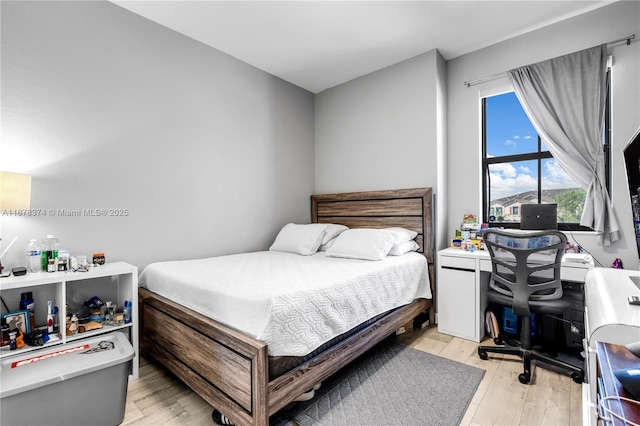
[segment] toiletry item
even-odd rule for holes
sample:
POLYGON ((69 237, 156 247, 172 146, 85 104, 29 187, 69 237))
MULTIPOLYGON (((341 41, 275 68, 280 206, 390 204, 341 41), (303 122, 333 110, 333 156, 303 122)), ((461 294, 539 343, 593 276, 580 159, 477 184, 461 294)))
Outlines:
POLYGON ((14 350, 17 349, 17 340, 16 342, 17 334, 17 329, 15 329, 9 332, 9 334, 10 344, 9 342, 10 350, 14 350))
POLYGON ((69 331, 72 336, 76 334, 78 330, 78 317, 75 315, 77 314, 73 314, 70 321, 69 331))
POLYGON ((21 298, 19 306, 20 306, 20 310, 27 310, 29 313, 29 327, 27 331, 35 330, 35 304, 32 296, 32 292, 21 292, 21 298))
POLYGON ((113 306, 111 301, 107 301, 106 303, 104 315, 104 324, 107 325, 113 325, 114 321, 115 307, 113 306))
POLYGON ((126 300, 124 303, 124 307, 123 311, 124 315, 124 323, 127 324, 131 323, 132 308, 132 304, 131 301, 126 300))
POLYGON ((55 333, 59 331, 58 317, 57 316, 58 312, 58 308, 57 306, 53 306, 52 310, 53 322, 53 332, 55 333))
POLYGON ((52 302, 48 300, 47 305, 47 332, 49 333, 53 333, 54 329, 54 325, 52 307, 52 302))

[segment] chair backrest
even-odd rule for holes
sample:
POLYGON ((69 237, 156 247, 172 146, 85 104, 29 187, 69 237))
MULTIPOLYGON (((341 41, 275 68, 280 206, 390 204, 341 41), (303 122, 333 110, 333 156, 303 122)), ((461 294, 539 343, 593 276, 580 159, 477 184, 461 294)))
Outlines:
POLYGON ((567 243, 567 237, 561 232, 552 230, 527 232, 521 231, 488 230, 483 233, 484 242, 490 254, 492 262, 492 273, 490 285, 492 289, 513 298, 512 309, 516 315, 531 315, 529 307, 529 300, 548 300, 562 298, 562 285, 560 277, 561 262, 567 243))

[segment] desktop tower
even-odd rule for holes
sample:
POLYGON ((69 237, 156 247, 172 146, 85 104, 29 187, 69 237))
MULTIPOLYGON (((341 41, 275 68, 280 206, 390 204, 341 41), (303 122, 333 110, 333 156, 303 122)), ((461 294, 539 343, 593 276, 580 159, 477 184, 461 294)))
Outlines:
POLYGON ((568 294, 571 300, 571 307, 569 311, 564 317, 567 322, 563 322, 565 344, 567 348, 583 350, 583 340, 585 336, 584 315, 584 307, 585 303, 584 290, 584 283, 571 283, 565 282, 563 285, 563 291, 568 294), (572 324, 575 328, 572 332, 572 324))
POLYGON ((557 319, 549 315, 543 315, 541 327, 542 327, 542 339, 543 343, 546 347, 553 348, 557 351, 580 351, 583 349, 582 342, 585 336, 584 319, 584 283, 563 282, 563 291, 567 297, 571 300, 571 306, 565 314, 557 319))

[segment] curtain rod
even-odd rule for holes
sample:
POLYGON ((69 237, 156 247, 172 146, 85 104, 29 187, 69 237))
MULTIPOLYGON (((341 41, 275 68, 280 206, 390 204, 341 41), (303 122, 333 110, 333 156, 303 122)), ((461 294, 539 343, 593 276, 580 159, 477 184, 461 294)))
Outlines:
MULTIPOLYGON (((500 72, 487 76, 464 82, 464 85, 467 87, 487 81, 493 80, 502 77, 506 75, 506 72, 500 72)), ((626 42, 627 45, 630 45, 631 41, 635 39, 637 35, 633 34, 626 37, 615 40, 607 43, 607 46, 609 46, 623 42, 626 42)))

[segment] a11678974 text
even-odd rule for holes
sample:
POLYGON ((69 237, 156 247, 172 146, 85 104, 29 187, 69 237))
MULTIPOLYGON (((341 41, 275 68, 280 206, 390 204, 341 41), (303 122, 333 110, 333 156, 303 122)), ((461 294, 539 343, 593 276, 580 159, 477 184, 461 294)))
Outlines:
POLYGON ((34 217, 50 216, 57 217, 125 217, 130 215, 130 210, 126 208, 89 208, 73 209, 50 208, 46 209, 15 209, 0 211, 1 216, 34 217))

